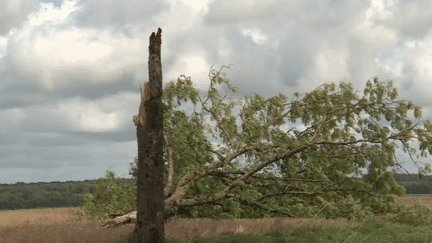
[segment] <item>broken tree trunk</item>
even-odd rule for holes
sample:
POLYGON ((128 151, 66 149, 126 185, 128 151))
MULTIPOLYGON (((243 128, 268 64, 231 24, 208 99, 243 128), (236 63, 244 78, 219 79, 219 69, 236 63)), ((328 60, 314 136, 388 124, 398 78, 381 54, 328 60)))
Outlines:
POLYGON ((137 129, 138 156, 137 187, 137 205, 136 226, 133 235, 134 243, 165 243, 164 222, 164 209, 165 205, 164 184, 163 140, 163 111, 159 108, 162 101, 162 78, 161 55, 161 29, 158 27, 157 35, 153 32, 149 39, 149 58, 148 62, 149 82, 145 84, 144 94, 141 92, 141 101, 139 109, 137 129))

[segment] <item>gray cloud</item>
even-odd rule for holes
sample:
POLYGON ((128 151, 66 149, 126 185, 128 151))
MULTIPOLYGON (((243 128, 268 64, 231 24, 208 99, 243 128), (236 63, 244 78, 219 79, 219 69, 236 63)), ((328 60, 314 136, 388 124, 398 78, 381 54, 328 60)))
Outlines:
MULTIPOLYGON (((210 83, 209 74, 211 66, 218 71, 223 66, 233 65, 222 71, 239 92, 233 93, 224 85, 216 85, 222 97, 227 93, 228 101, 257 93, 267 99, 282 93, 291 101, 294 92, 309 92, 325 83, 351 83, 361 97, 367 81, 376 75, 381 81, 392 80, 400 95, 397 99, 410 100, 422 107, 423 118, 419 121, 408 115, 416 123, 430 119, 431 68, 432 62, 430 21, 431 1, 314 1, 213 1, 190 0, 186 1, 136 1, 124 5, 124 1, 52 1, 48 4, 25 0, 0 3, 0 132, 0 183, 6 183, 95 179, 105 176, 106 168, 115 171, 118 176, 128 177, 129 164, 137 154, 136 131, 131 118, 137 114, 140 100, 139 88, 148 78, 148 42, 150 34, 162 27, 162 64, 164 85, 183 75, 189 76, 202 98, 206 98, 210 83)), ((418 173, 417 168, 399 146, 396 153, 398 161, 404 161, 409 172, 418 173)), ((190 101, 177 108, 191 115, 194 110, 190 101)), ((305 125, 286 123, 281 129, 287 131, 293 127, 303 131, 305 125)), ((221 142, 208 135, 209 140, 215 146, 221 142)), ((206 116, 206 123, 214 127, 216 123, 206 116)), ((233 114, 237 115, 240 108, 234 108, 233 114)), ((411 142, 413 147, 418 147, 418 142, 411 142)), ((429 162, 423 158, 415 161, 429 162)), ((202 111, 199 103, 197 111, 202 111)), ((382 125, 391 125, 383 121, 382 125)))

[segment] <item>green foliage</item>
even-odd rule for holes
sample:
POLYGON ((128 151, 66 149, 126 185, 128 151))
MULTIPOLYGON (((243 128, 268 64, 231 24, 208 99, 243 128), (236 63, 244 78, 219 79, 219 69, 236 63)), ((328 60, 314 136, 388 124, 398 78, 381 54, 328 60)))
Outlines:
MULTIPOLYGON (((51 208, 56 207, 73 207, 80 206, 84 203, 83 198, 83 194, 79 195, 75 193, 76 190, 83 187, 87 182, 75 182, 71 184, 70 182, 56 182, 54 183, 38 182, 36 183, 3 184, 0 184, 0 203, 2 210, 9 210, 30 209, 37 208, 38 206, 51 208)), ((87 192, 86 187, 83 192, 83 193, 87 192)))
MULTIPOLYGON (((235 88, 226 80, 219 77, 219 73, 212 72, 211 87, 204 103, 198 95, 189 78, 168 84, 163 95, 164 109, 165 187, 170 189, 167 200, 174 196, 178 199, 197 199, 191 210, 192 218, 206 217, 216 219, 228 219, 258 217, 271 217, 286 212, 295 217, 324 217, 329 218, 346 217, 356 221, 369 218, 373 215, 400 212, 401 208, 395 206, 393 194, 401 197, 405 189, 395 183, 392 172, 386 171, 389 166, 403 167, 394 161, 395 143, 389 143, 390 139, 402 141, 404 152, 414 152, 407 143, 413 136, 419 139, 422 156, 426 156, 425 150, 432 151, 432 126, 428 120, 424 125, 426 129, 415 129, 411 122, 405 118, 408 110, 413 109, 416 117, 420 119, 420 109, 411 102, 395 101, 397 90, 392 88, 392 81, 385 87, 375 76, 374 85, 368 80, 364 92, 367 97, 358 98, 352 91, 351 84, 340 83, 341 92, 335 92, 335 84, 328 84, 305 95, 303 99, 286 104, 287 96, 281 94, 265 101, 260 94, 245 97, 245 104, 240 114, 242 132, 236 124, 236 117, 231 115, 231 110, 240 100, 224 104, 213 85, 223 82, 235 93, 235 88), (189 118, 184 111, 174 111, 173 99, 176 95, 178 106, 181 100, 191 99, 195 106, 199 98, 203 108, 202 114, 196 112, 189 118), (280 130, 279 126, 288 121, 295 123, 299 118, 306 127, 304 131, 293 130, 294 135, 280 130), (215 151, 204 134, 204 130, 214 136, 216 131, 226 146, 215 151), (349 174, 361 175, 359 167, 368 167, 368 180, 350 180, 349 174), (400 133, 391 133, 389 129, 378 124, 382 114, 390 122, 393 129, 398 129, 400 133), (214 132, 209 125, 202 125, 206 114, 218 123, 214 132), (246 166, 240 168, 237 157, 245 154, 247 161, 246 166), (170 162, 174 164, 174 169, 172 185, 168 179, 170 162), (279 179, 267 169, 278 169, 284 175, 279 179), (362 134, 363 139, 356 140, 350 129, 362 134), (209 98, 212 102, 212 108, 204 106, 209 98), (360 118, 362 110, 370 117, 360 118), (219 156, 215 161, 212 154, 219 156), (206 169, 205 162, 211 163, 206 169)), ((93 210, 102 214, 108 210, 106 203, 94 199, 93 210)), ((420 176, 431 172, 430 164, 418 170, 420 176)), ((136 160, 130 173, 136 176, 136 160)), ((104 197, 112 204, 115 197, 104 197)), ((135 115, 132 121, 137 122, 135 115)))
POLYGON ((137 193, 133 186, 126 186, 121 180, 115 179, 113 171, 107 171, 106 178, 101 178, 97 181, 96 188, 97 186, 96 196, 88 193, 84 197, 85 202, 84 207, 86 212, 77 212, 80 221, 84 215, 90 215, 92 220, 101 219, 114 218, 117 216, 136 210, 137 193))
POLYGON ((405 206, 401 207, 394 211, 398 214, 394 216, 388 215, 385 216, 385 219, 403 224, 414 226, 421 226, 430 225, 431 220, 427 219, 429 214, 430 216, 431 210, 426 207, 422 205, 416 205, 412 208, 409 208, 405 206), (411 213, 410 210, 414 210, 411 213))

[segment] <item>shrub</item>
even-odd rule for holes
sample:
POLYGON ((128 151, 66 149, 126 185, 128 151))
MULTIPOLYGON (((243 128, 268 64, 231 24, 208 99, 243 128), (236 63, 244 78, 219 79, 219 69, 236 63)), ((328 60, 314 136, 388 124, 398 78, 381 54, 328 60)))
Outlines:
POLYGON ((86 216, 94 221, 97 219, 104 219, 111 218, 128 213, 132 211, 136 211, 137 199, 136 187, 125 185, 122 180, 114 177, 114 172, 107 170, 106 178, 99 178, 96 184, 96 191, 95 196, 87 192, 84 196, 84 212, 76 212, 79 217, 78 221, 81 220, 83 216, 86 216))

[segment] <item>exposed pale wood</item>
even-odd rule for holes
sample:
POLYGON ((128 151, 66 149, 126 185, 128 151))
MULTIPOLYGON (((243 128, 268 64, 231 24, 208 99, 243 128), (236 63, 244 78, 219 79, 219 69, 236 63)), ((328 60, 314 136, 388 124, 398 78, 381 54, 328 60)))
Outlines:
POLYGON ((100 224, 102 228, 116 227, 120 227, 126 224, 136 224, 137 220, 137 211, 134 211, 127 214, 117 217, 113 219, 106 220, 100 224))

